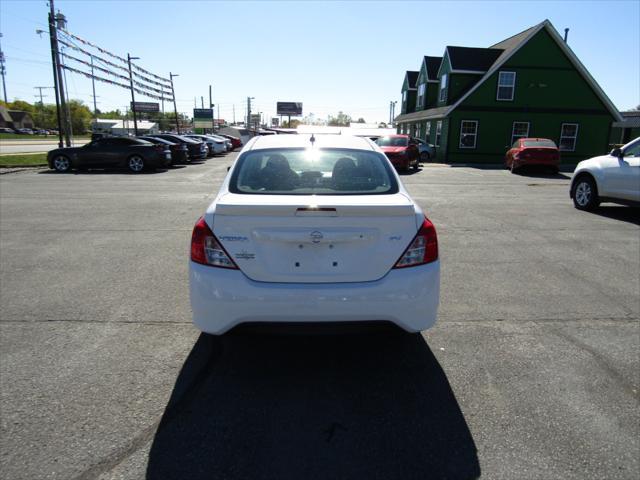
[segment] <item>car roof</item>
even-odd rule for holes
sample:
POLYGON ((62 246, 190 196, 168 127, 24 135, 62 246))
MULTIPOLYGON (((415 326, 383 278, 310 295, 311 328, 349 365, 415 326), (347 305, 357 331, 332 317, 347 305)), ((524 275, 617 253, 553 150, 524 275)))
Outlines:
POLYGON ((306 148, 312 145, 316 148, 338 148, 368 150, 374 150, 369 140, 361 137, 346 135, 327 135, 298 134, 294 135, 271 135, 254 137, 253 143, 248 150, 255 150, 281 148, 306 148), (315 142, 310 142, 313 135, 315 142))

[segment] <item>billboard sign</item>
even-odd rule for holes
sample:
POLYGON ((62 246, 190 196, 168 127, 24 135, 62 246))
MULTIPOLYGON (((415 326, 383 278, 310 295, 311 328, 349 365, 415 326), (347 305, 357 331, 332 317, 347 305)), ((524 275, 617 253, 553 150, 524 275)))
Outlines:
POLYGON ((130 102, 130 106, 131 110, 135 110, 136 112, 155 113, 160 112, 159 103, 149 102, 130 102))
POLYGON ((296 116, 302 116, 302 102, 277 102, 277 115, 296 116))
POLYGON ((194 128, 213 128, 213 109, 199 109, 195 108, 193 111, 193 124, 194 128))
POLYGON ((254 124, 260 124, 261 122, 261 116, 258 112, 258 114, 251 114, 251 123, 254 124))

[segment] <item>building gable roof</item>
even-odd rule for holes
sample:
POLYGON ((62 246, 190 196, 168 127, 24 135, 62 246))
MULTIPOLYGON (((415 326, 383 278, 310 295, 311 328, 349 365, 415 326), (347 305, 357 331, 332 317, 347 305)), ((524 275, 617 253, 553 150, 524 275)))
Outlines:
POLYGON ((31 120, 31 116, 28 112, 22 111, 8 110, 8 114, 9 114, 13 122, 21 122, 24 120, 31 120))
POLYGON ((418 78, 419 72, 415 71, 406 71, 405 78, 403 85, 403 90, 405 89, 404 87, 406 86, 406 89, 416 89, 416 83, 418 78))
POLYGON ((459 99, 455 104, 451 106, 450 111, 454 110, 505 63, 510 58, 535 35, 542 30, 545 29, 574 66, 593 89, 596 94, 617 122, 621 121, 622 117, 615 106, 593 78, 588 71, 569 47, 548 19, 539 24, 504 40, 490 47, 492 49, 498 49, 502 51, 493 64, 480 80, 459 99))
POLYGON ((427 68, 425 68, 427 75, 427 80, 433 81, 437 81, 438 73, 440 66, 442 62, 442 57, 424 56, 423 61, 423 66, 427 68))
MULTIPOLYGON (((548 19, 540 23, 491 46, 487 49, 467 49, 471 50, 495 50, 499 52, 480 80, 451 106, 437 108, 438 117, 446 117, 497 71, 524 45, 540 31, 545 29, 574 66, 591 87, 597 96, 617 122, 623 122, 622 115, 594 79, 553 26, 548 19)), ((451 57, 451 49, 460 49, 466 47, 446 47, 442 63, 444 64, 444 58, 448 59, 452 71, 455 70, 453 61, 451 57)), ((415 112, 415 121, 431 115, 431 111, 436 109, 415 112)))
POLYGON ((447 46, 448 55, 452 72, 459 71, 484 73, 490 68, 501 54, 503 50, 496 48, 473 48, 467 47, 447 46))

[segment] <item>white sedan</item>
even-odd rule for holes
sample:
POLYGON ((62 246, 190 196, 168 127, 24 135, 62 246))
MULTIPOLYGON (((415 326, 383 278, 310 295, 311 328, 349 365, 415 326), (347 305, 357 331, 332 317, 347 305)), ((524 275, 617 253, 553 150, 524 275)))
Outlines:
POLYGON ((410 332, 422 331, 435 324, 439 302, 440 270, 436 229, 404 188, 395 170, 382 151, 368 139, 344 136, 275 135, 254 137, 244 148, 225 179, 216 198, 196 224, 192 236, 190 264, 190 295, 194 323, 201 331, 221 335, 238 324, 266 322, 311 323, 377 321, 391 322, 410 332))
POLYGON ((583 210, 592 210, 598 207, 601 202, 611 202, 636 206, 640 205, 640 138, 637 138, 622 147, 612 150, 610 154, 592 158, 581 162, 576 167, 570 189, 570 195, 576 208, 583 210))

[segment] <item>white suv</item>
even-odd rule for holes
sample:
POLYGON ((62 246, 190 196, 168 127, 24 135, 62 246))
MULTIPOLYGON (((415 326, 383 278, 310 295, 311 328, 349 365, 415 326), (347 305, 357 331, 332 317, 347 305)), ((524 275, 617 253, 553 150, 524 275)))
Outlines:
POLYGON ((640 205, 640 137, 619 148, 615 148, 607 155, 599 156, 580 162, 575 169, 570 191, 570 195, 576 208, 583 210, 592 210, 598 207, 601 202, 611 202, 636 206, 640 205))

